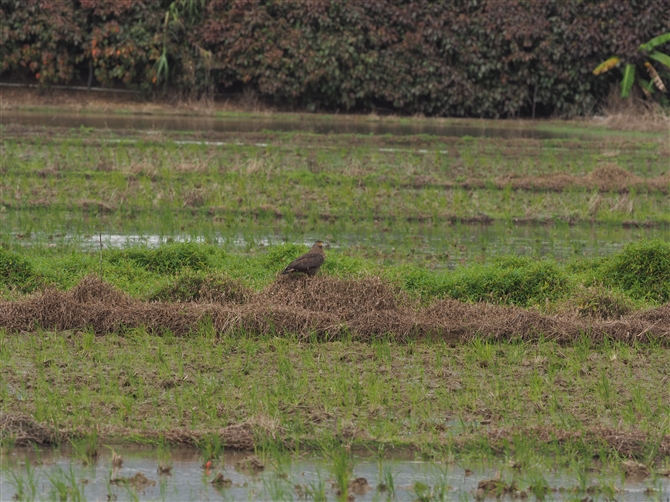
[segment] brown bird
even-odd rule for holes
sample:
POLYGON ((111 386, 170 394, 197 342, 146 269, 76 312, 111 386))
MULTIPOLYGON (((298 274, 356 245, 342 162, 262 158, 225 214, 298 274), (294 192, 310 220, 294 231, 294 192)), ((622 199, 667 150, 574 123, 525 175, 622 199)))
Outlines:
POLYGON ((316 241, 309 252, 297 258, 286 267, 282 273, 282 275, 288 274, 294 272, 299 272, 307 274, 310 276, 315 276, 319 268, 323 264, 325 257, 322 241, 316 241))

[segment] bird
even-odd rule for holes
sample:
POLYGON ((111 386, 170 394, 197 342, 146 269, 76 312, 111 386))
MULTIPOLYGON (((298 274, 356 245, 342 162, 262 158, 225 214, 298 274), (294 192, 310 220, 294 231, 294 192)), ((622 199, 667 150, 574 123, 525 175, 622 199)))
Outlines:
POLYGON ((325 255, 322 241, 316 241, 309 252, 299 257, 293 261, 283 270, 282 275, 289 274, 293 272, 300 272, 312 276, 316 275, 320 266, 324 263, 325 255))

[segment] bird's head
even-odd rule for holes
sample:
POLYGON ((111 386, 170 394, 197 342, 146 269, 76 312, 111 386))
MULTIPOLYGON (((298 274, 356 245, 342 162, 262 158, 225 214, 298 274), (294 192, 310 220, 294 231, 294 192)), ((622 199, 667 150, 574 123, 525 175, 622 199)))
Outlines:
POLYGON ((313 244, 313 249, 323 249, 324 245, 325 244, 321 241, 316 241, 314 245, 313 244))

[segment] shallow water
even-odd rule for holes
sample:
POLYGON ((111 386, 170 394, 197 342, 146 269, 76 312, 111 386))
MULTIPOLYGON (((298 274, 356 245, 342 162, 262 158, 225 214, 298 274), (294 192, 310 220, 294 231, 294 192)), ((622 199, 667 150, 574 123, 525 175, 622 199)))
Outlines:
MULTIPOLYGON (((58 499, 57 485, 77 491, 83 500, 162 500, 171 501, 204 500, 296 500, 311 500, 310 492, 322 492, 328 500, 337 500, 332 464, 320 457, 309 455, 298 457, 261 457, 266 468, 257 473, 239 470, 235 465, 247 454, 227 454, 206 471, 202 466, 203 460, 199 450, 183 448, 170 451, 171 474, 157 474, 157 451, 150 448, 116 448, 123 459, 122 469, 112 469, 110 448, 103 448, 96 463, 87 465, 63 452, 48 450, 17 449, 2 456, 2 475, 0 479, 1 500, 13 500, 21 483, 30 499, 30 486, 34 488, 33 497, 38 500, 58 499), (114 480, 131 478, 140 472, 150 481, 145 486, 135 487, 114 480), (233 483, 227 488, 216 488, 210 483, 219 472, 233 483)), ((352 478, 361 477, 366 479, 370 487, 355 493, 356 500, 368 501, 392 499, 389 490, 380 490, 379 486, 391 472, 395 491, 393 499, 402 501, 416 500, 421 493, 434 495, 432 500, 474 500, 479 482, 500 476, 507 483, 515 481, 519 490, 524 490, 532 498, 531 487, 545 481, 550 490, 547 497, 552 500, 580 499, 587 494, 576 490, 577 482, 572 472, 548 469, 543 471, 531 466, 528 471, 511 469, 502 463, 470 461, 460 464, 422 461, 405 458, 388 458, 380 462, 374 457, 354 456, 352 478)), ((670 482, 664 477, 622 481, 620 476, 592 473, 583 485, 592 487, 590 498, 605 500, 605 490, 613 491, 618 500, 637 500, 666 499, 670 493, 670 482)))
POLYGON ((433 260, 432 266, 454 268, 475 262, 485 263, 501 256, 513 255, 556 259, 564 261, 577 257, 594 257, 607 256, 621 250, 626 244, 643 239, 670 239, 670 228, 627 228, 605 225, 549 225, 545 226, 515 225, 497 221, 489 225, 461 224, 438 226, 423 226, 419 224, 407 224, 404 231, 374 231, 350 228, 343 232, 332 226, 324 224, 306 234, 283 227, 256 224, 242 231, 232 228, 228 232, 214 231, 205 235, 196 233, 167 233, 161 234, 134 232, 70 233, 65 228, 60 232, 35 230, 29 234, 19 232, 20 225, 13 229, 6 220, 0 226, 0 239, 26 246, 73 246, 86 250, 124 248, 136 245, 154 247, 171 242, 193 241, 215 243, 232 252, 237 252, 287 242, 310 245, 317 240, 324 240, 329 248, 367 255, 376 254, 412 261, 433 260))
POLYGON ((298 131, 319 134, 379 134, 408 135, 425 134, 455 137, 469 136, 474 137, 525 138, 546 139, 576 137, 577 135, 569 133, 548 131, 526 127, 492 127, 483 123, 481 126, 445 124, 434 121, 414 121, 406 123, 360 119, 329 120, 304 117, 293 119, 247 117, 249 118, 236 118, 205 116, 183 116, 91 114, 4 111, 0 116, 0 124, 12 124, 75 128, 85 127, 99 129, 197 131, 234 132, 245 133, 267 131, 289 132, 298 131))

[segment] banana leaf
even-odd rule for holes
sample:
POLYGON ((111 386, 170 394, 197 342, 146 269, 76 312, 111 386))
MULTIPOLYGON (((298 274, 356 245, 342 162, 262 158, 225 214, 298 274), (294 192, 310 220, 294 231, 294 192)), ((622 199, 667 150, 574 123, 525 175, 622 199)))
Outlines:
POLYGON ((645 52, 650 52, 656 47, 670 41, 670 32, 663 34, 658 36, 639 46, 639 49, 645 52))
POLYGON ((623 78, 621 82, 621 96, 625 98, 629 96, 632 87, 635 79, 635 65, 631 64, 627 64, 624 70, 623 78))
POLYGON ((638 77, 638 83, 640 87, 643 91, 645 95, 650 97, 655 91, 655 88, 651 81, 646 80, 640 77, 638 77))
POLYGON ((647 55, 649 56, 648 57, 657 61, 663 64, 669 68, 670 68, 670 56, 667 55, 659 51, 653 51, 647 55))

